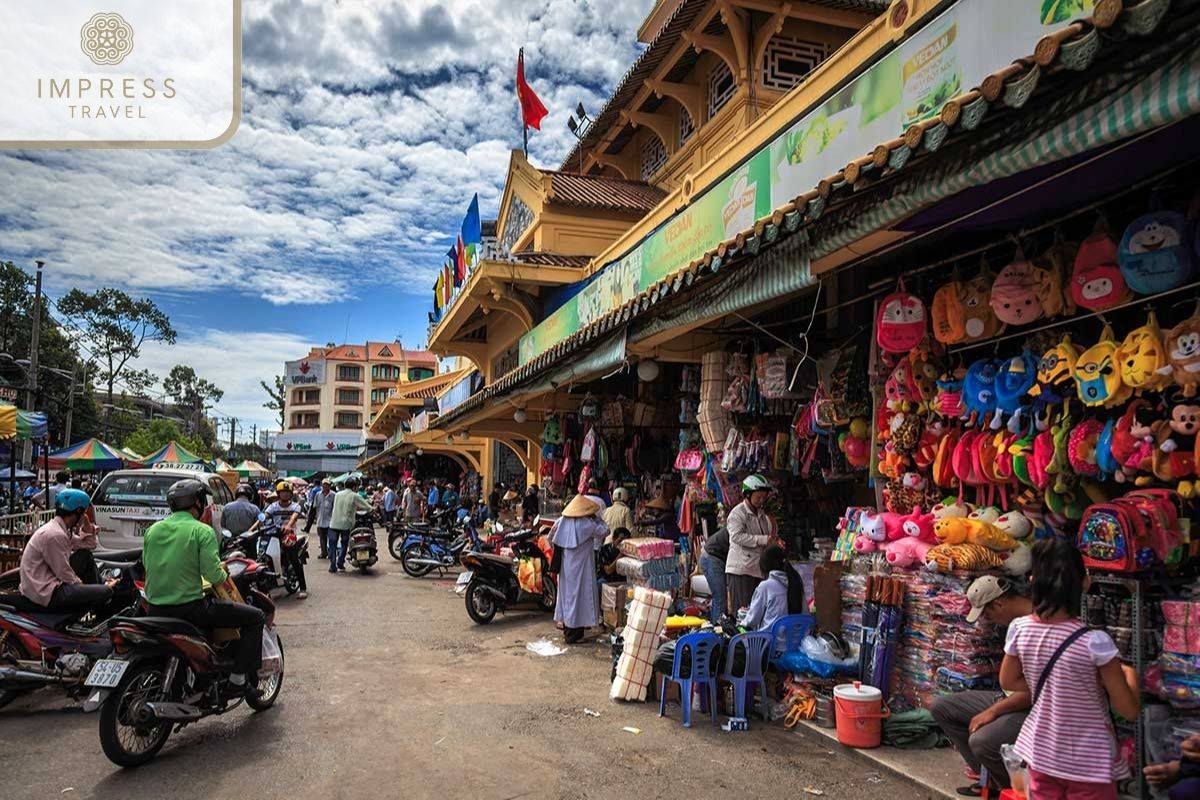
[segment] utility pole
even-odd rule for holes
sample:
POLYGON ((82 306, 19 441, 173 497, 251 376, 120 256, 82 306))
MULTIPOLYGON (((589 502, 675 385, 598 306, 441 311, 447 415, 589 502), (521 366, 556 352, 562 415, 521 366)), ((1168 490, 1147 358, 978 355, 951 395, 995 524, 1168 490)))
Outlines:
MULTIPOLYGON (((63 447, 69 446, 71 442, 72 427, 76 388, 77 362, 72 367, 71 379, 64 430, 64 438, 63 447)), ((83 382, 86 386, 86 374, 83 382)))
POLYGON ((252 431, 251 442, 257 449, 258 445, 258 439, 257 424, 252 424, 252 431))
POLYGON ((235 447, 235 441, 238 419, 236 418, 229 418, 230 428, 229 450, 232 452, 235 447))
MULTIPOLYGON (((31 412, 36 410, 36 398, 38 383, 40 327, 41 323, 41 305, 44 261, 36 260, 37 269, 35 280, 35 301, 32 317, 32 331, 31 335, 29 379, 27 385, 27 407, 31 412)), ((24 463, 32 465, 32 444, 31 440, 26 440, 24 447, 24 463)), ((36 465, 31 471, 36 472, 36 465)))

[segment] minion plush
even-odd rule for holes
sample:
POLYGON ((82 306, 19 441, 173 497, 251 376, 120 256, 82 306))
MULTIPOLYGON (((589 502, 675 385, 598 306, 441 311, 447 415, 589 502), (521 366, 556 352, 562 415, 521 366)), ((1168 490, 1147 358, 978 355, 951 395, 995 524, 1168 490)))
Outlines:
POLYGON ((1081 401, 1089 407, 1110 406, 1125 402, 1133 392, 1121 379, 1120 363, 1117 359, 1117 346, 1110 326, 1105 326, 1098 342, 1083 352, 1077 360, 1073 372, 1081 401))
POLYGON ((1038 363, 1036 383, 1029 389, 1029 393, 1035 400, 1033 410, 1034 415, 1038 420, 1038 430, 1045 430, 1048 424, 1046 420, 1050 409, 1076 395, 1076 386, 1073 375, 1080 349, 1072 343, 1069 335, 1064 335, 1059 343, 1045 352, 1038 363))

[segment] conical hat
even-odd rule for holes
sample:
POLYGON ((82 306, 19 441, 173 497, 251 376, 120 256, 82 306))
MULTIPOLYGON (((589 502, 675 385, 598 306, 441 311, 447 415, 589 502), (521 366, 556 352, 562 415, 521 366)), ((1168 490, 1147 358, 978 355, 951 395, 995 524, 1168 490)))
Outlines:
POLYGON ((567 505, 563 510, 561 516, 568 518, 580 518, 596 515, 600 510, 600 506, 586 496, 578 493, 567 505))

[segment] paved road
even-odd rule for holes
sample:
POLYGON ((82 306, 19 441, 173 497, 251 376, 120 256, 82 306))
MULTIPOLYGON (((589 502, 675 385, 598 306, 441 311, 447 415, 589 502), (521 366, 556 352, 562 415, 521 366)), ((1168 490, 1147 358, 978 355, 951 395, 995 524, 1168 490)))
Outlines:
POLYGON ((862 762, 834 752, 818 739, 757 723, 745 734, 717 733, 703 726, 686 731, 675 718, 661 721, 649 705, 612 703, 607 697, 610 662, 607 644, 589 643, 552 658, 528 653, 525 643, 548 635, 562 643, 547 615, 516 613, 483 628, 471 624, 449 580, 408 579, 387 555, 373 575, 327 574, 322 561, 310 561, 310 598, 282 600, 279 617, 287 660, 286 682, 277 707, 259 715, 241 709, 194 725, 172 738, 155 761, 137 770, 119 771, 99 751, 96 715, 83 715, 63 697, 43 690, 0 711, 0 796, 6 800, 94 798, 335 798, 390 797, 497 800, 517 798, 744 797, 800 797, 807 786, 830 798, 914 798, 920 794, 905 782, 877 774, 862 762), (641 735, 622 732, 624 725, 642 729, 641 735), (600 711, 599 719, 583 714, 584 707, 600 711))

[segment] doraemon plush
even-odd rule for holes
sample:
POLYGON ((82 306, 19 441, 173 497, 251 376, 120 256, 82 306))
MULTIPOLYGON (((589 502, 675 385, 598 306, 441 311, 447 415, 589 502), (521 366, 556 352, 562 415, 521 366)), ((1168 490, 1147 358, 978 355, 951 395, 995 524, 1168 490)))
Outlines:
POLYGON ((997 412, 992 423, 992 429, 1000 428, 1002 414, 1010 415, 1008 430, 1013 433, 1019 432, 1022 425, 1022 414, 1031 402, 1028 393, 1036 382, 1038 370, 1038 362, 1028 350, 1023 350, 1021 354, 1005 361, 1000 369, 995 382, 995 389, 997 401, 997 412))
POLYGON ((1187 234, 1189 228, 1187 219, 1183 214, 1172 211, 1156 211, 1135 219, 1125 230, 1118 251, 1118 262, 1125 281, 1132 290, 1140 294, 1154 294, 1177 288, 1189 280, 1194 269, 1193 256, 1187 234))

